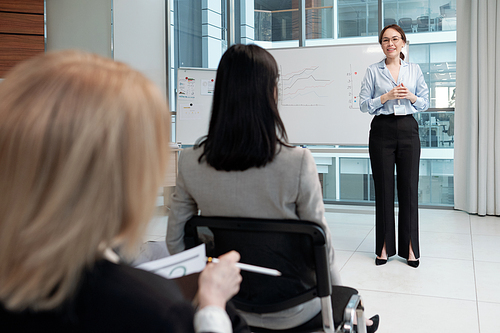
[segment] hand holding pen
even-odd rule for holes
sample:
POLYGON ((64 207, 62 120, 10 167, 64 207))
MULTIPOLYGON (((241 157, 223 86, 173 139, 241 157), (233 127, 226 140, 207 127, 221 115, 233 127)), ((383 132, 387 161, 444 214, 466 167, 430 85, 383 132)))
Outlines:
MULTIPOLYGON (((273 276, 282 276, 281 272, 275 269, 267 268, 264 267, 247 264, 237 262, 236 265, 238 267, 242 270, 257 273, 273 276)), ((211 262, 216 263, 220 262, 218 258, 208 257, 207 259, 207 263, 211 262)))
POLYGON ((225 309, 226 302, 234 296, 239 290, 242 279, 240 273, 240 269, 236 265, 240 258, 239 252, 231 251, 220 257, 220 264, 214 265, 206 265, 205 269, 200 274, 198 282, 198 291, 197 296, 195 299, 200 309, 206 306, 217 306, 225 309))

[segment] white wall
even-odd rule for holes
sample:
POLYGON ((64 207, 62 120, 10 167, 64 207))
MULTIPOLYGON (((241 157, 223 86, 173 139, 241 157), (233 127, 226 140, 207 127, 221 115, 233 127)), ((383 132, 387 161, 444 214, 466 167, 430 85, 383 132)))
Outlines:
POLYGON ((143 73, 160 87, 166 97, 166 42, 165 19, 165 1, 159 0, 46 0, 47 18, 47 51, 75 48, 113 58, 126 63, 143 73))
POLYGON ((159 86, 162 91, 166 96, 167 89, 166 80, 167 61, 166 56, 166 35, 165 4, 165 0, 113 0, 113 7, 114 39, 114 59, 124 62, 139 70, 159 86))
POLYGON ((112 0, 46 0, 47 38, 47 51, 51 51, 75 48, 99 54, 104 56, 111 57, 111 6, 112 0))

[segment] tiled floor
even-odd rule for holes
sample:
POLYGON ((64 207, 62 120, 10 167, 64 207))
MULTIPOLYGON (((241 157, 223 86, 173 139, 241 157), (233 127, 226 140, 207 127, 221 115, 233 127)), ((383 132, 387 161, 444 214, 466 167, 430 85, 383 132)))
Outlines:
MULTIPOLYGON (((367 317, 377 313, 382 317, 378 333, 432 333, 436 332, 481 333, 500 333, 500 292, 500 217, 480 217, 453 210, 420 209, 420 234, 421 258, 420 267, 416 269, 406 266, 406 261, 398 257, 392 257, 386 265, 374 266, 374 207, 369 207, 328 205, 326 217, 331 230, 344 284, 358 289, 363 298, 367 317)), ((157 217, 151 221, 146 233, 145 240, 164 240, 167 221, 167 217, 157 217)))
POLYGON ((407 266, 404 259, 394 256, 383 266, 374 266, 374 207, 368 207, 327 206, 326 217, 332 232, 334 245, 338 257, 341 262, 341 273, 344 284, 358 289, 363 298, 367 315, 380 314, 381 320, 379 331, 383 333, 461 332, 496 333, 500 331, 500 276, 500 217, 480 217, 453 210, 420 209, 420 232, 421 262, 419 268, 415 269, 407 266))

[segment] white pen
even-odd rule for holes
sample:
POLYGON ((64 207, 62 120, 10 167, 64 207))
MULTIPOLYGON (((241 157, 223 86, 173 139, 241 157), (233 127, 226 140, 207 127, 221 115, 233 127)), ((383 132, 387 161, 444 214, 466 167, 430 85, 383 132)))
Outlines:
MULTIPOLYGON (((273 276, 282 276, 281 272, 275 269, 266 268, 258 266, 247 264, 237 262, 236 265, 238 267, 242 270, 257 273, 273 276)), ((211 262, 216 263, 220 262, 218 258, 207 257, 207 262, 209 263, 211 262)))

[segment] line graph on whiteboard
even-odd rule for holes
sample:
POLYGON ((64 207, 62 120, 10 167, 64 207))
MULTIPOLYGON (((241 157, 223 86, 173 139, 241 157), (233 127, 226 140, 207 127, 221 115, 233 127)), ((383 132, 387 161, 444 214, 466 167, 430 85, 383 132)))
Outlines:
POLYGON ((321 71, 319 66, 312 66, 299 69, 289 73, 283 73, 281 66, 280 67, 279 99, 282 106, 324 106, 329 104, 327 99, 330 99, 332 94, 331 91, 334 80, 326 77, 321 71))
POLYGON ((352 70, 352 63, 349 67, 349 71, 347 74, 347 87, 349 99, 349 109, 359 109, 359 95, 361 88, 362 76, 359 70, 352 70))

